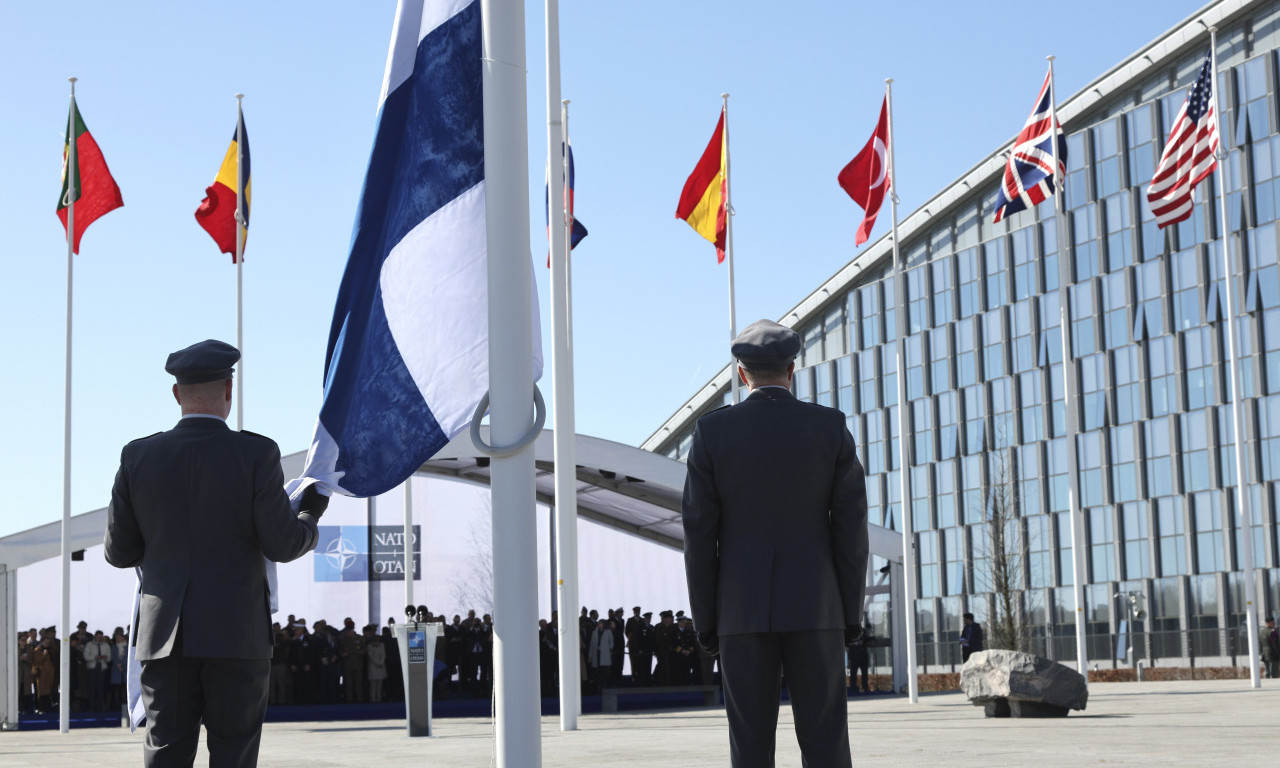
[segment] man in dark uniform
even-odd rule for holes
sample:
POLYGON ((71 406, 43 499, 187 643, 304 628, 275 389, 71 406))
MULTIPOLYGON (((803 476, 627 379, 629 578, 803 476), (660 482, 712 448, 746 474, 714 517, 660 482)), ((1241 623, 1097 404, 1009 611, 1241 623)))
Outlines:
POLYGON ((626 651, 623 610, 620 606, 616 611, 611 612, 614 618, 610 621, 610 626, 614 639, 613 645, 610 677, 614 685, 618 685, 622 679, 622 673, 626 651))
POLYGON ((660 612, 660 622, 655 628, 655 643, 657 663, 654 673, 658 686, 667 686, 672 685, 674 681, 672 671, 671 654, 674 642, 675 629, 672 610, 665 610, 660 612))
POLYGON ((110 501, 104 551, 106 560, 117 568, 141 567, 141 599, 133 640, 141 667, 141 690, 149 727, 143 757, 146 766, 190 766, 195 758, 201 721, 205 725, 211 764, 221 766, 254 766, 267 704, 272 643, 269 590, 264 559, 287 563, 314 549, 317 538, 316 521, 329 501, 309 486, 300 499, 300 512, 294 512, 284 491, 279 449, 272 440, 252 433, 230 431, 224 421, 231 408, 232 368, 241 355, 233 346, 210 339, 169 355, 165 369, 178 380, 172 390, 183 417, 173 429, 131 442, 123 450, 110 501))
POLYGON ((779 671, 785 674, 793 707, 797 737, 806 766, 851 766, 843 649, 860 636, 868 553, 867 508, 864 474, 842 412, 798 401, 789 390, 801 341, 795 331, 764 319, 748 326, 731 344, 739 375, 752 392, 742 403, 714 411, 697 420, 689 456, 682 508, 687 579, 698 641, 710 653, 719 652, 730 734, 731 759, 734 766, 773 766, 779 698, 779 671))
POLYGON ((338 654, 337 645, 333 635, 325 620, 321 619, 313 623, 310 648, 316 703, 336 703, 339 699, 338 695, 339 681, 338 654))
POLYGON ((642 621, 641 614, 641 607, 636 605, 633 609, 633 615, 626 619, 624 626, 624 632, 627 643, 627 647, 630 648, 635 631, 642 621))
POLYGON ((694 675, 697 667, 696 637, 688 617, 682 615, 677 622, 672 657, 674 659, 673 684, 688 685, 696 683, 694 675))
POLYGON ((628 619, 627 642, 630 657, 632 680, 634 686, 649 686, 652 666, 653 644, 653 629, 648 620, 651 612, 641 615, 637 606, 635 607, 636 616, 628 619))

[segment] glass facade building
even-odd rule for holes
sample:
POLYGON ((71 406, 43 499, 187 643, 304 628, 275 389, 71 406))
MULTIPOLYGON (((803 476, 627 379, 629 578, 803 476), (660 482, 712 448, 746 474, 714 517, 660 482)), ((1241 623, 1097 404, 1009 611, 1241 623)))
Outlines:
MULTIPOLYGON (((1148 616, 1134 628, 1148 634, 1146 655, 1161 659, 1245 654, 1243 578, 1255 578, 1262 613, 1280 612, 1277 524, 1280 510, 1280 34, 1280 2, 1215 2, 1058 105, 1069 148, 1063 217, 1067 254, 1060 253, 1053 197, 1035 209, 992 222, 1006 144, 914 213, 899 226, 906 302, 898 307, 891 269, 892 243, 884 235, 781 320, 802 334, 793 392, 800 398, 843 410, 865 466, 872 522, 902 531, 902 514, 912 515, 918 592, 911 597, 921 666, 959 664, 960 613, 972 610, 980 623, 992 615, 990 506, 999 495, 1017 512, 1009 534, 1019 543, 1020 602, 1037 652, 1062 660, 1075 659, 1072 530, 1069 507, 1068 450, 1077 453, 1085 555, 1085 612, 1091 660, 1115 660, 1131 593, 1148 616), (1209 38, 1199 18, 1218 25, 1218 87, 1225 163, 1214 173, 1224 173, 1232 270, 1223 275, 1217 176, 1200 183, 1190 220, 1159 230, 1144 197, 1169 131, 1203 60, 1209 38), (1236 481, 1226 322, 1236 322, 1245 403, 1248 489, 1255 526, 1251 540, 1243 541, 1233 492, 1236 481), (1077 383, 1078 433, 1071 444, 1064 403, 1064 364, 1077 383), (1068 302, 1071 350, 1063 361, 1059 296, 1068 302), (898 313, 906 315, 905 359, 898 365, 898 313), (1251 546, 1256 572, 1242 574, 1240 551, 1251 546), (1059 259, 1070 259, 1067 290, 1059 291, 1059 259), (1239 307, 1226 306, 1227 279, 1235 281, 1239 307), (899 408, 907 408, 908 435, 899 435, 899 408), (908 472, 910 499, 901 498, 900 472, 908 472), (898 376, 906 376, 906 403, 898 400, 898 376), (905 468, 899 441, 908 440, 905 468)), ((681 460, 687 453, 696 417, 729 401, 727 367, 642 446, 681 460)), ((887 633, 886 604, 874 602, 868 619, 887 633)))

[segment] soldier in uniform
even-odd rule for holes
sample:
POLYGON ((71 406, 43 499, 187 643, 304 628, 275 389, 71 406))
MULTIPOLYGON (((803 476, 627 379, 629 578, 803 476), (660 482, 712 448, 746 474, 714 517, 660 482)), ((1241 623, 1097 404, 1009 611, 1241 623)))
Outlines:
POLYGON ((609 611, 612 617, 609 624, 614 639, 612 653, 610 677, 614 685, 620 684, 626 651, 623 609, 619 607, 616 611, 609 611))
POLYGON ((864 474, 842 412, 797 400, 790 391, 800 339, 795 331, 764 319, 748 326, 732 343, 731 352, 738 362, 737 373, 751 391, 742 403, 710 412, 697 420, 688 458, 682 512, 691 612, 700 631, 697 639, 710 654, 719 653, 730 732, 731 763, 736 768, 773 765, 779 702, 778 673, 785 675, 795 715, 796 733, 805 766, 850 767, 844 649, 860 636, 868 554, 867 505, 864 474))
POLYGON ((634 633, 637 627, 642 622, 641 613, 641 607, 636 605, 633 609, 633 615, 626 619, 624 626, 624 632, 628 649, 632 643, 634 633))
POLYGON ((669 610, 660 611, 660 622, 655 628, 655 642, 657 665, 654 674, 660 687, 673 685, 672 662, 671 654, 675 638, 674 614, 669 610))
POLYGON ((646 653, 644 649, 646 637, 652 641, 652 626, 645 629, 647 622, 646 617, 640 614, 640 609, 637 605, 633 610, 635 615, 627 620, 626 631, 628 652, 630 656, 632 683, 636 686, 644 686, 649 685, 652 662, 652 650, 646 653))
POLYGON ((697 661, 697 656, 695 651, 696 639, 689 618, 681 616, 677 622, 672 654, 673 662, 673 684, 684 685, 692 684, 694 680, 694 671, 697 661))
POLYGON ((293 511, 285 493, 279 449, 271 439, 251 433, 230 431, 225 422, 232 400, 232 368, 241 357, 236 347, 210 339, 169 355, 165 370, 176 378, 172 391, 183 416, 173 429, 134 441, 123 448, 108 510, 104 550, 106 561, 119 568, 141 567, 141 598, 133 639, 141 670, 141 690, 148 726, 143 759, 147 766, 191 766, 204 722, 211 763, 224 766, 255 766, 267 703, 273 639, 265 561, 289 562, 314 549, 317 538, 316 522, 329 502, 310 484, 300 498, 300 512, 293 511))
POLYGON ((645 612, 642 616, 642 622, 637 631, 639 642, 639 666, 642 672, 644 685, 653 685, 653 661, 656 651, 656 633, 655 628, 651 621, 652 612, 645 612))
POLYGON ((364 638, 356 631, 353 618, 347 617, 344 621, 344 627, 338 636, 338 652, 342 665, 344 699, 346 703, 364 702, 365 682, 364 677, 366 652, 364 638))

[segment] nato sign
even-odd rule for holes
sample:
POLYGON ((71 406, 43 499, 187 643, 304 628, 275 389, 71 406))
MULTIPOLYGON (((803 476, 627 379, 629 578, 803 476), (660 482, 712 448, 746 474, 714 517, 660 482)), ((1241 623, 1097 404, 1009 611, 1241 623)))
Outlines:
MULTIPOLYGON (((386 581, 404 581, 404 526, 323 526, 318 526, 319 540, 314 555, 314 582, 386 581)), ((420 579, 420 549, 419 526, 415 525, 412 529, 413 580, 420 579)))

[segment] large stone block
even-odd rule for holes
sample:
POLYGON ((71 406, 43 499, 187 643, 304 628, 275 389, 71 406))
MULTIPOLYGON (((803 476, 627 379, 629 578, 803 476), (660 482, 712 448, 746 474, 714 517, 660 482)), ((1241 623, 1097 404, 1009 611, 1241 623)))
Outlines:
POLYGON ((991 650, 973 653, 961 669, 960 688, 974 705, 984 707, 987 717, 1065 717, 1071 709, 1082 710, 1086 708, 1088 693, 1085 678, 1074 670, 1056 662, 1017 651, 991 650))

